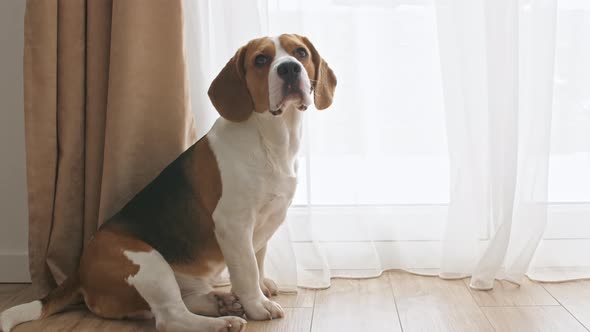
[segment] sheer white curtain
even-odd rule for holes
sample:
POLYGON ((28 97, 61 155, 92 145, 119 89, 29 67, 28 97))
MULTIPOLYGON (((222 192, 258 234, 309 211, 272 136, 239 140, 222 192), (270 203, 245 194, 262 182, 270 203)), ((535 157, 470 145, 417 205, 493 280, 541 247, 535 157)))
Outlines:
POLYGON ((298 286, 328 287, 331 277, 372 277, 388 269, 401 269, 448 278, 472 277, 472 288, 491 289, 494 279, 503 278, 517 283, 525 275, 538 280, 560 280, 590 277, 590 116, 590 43, 590 3, 583 0, 266 0, 237 1, 187 0, 185 6, 192 103, 202 135, 216 116, 206 96, 207 85, 240 45, 257 36, 294 32, 309 36, 340 79, 333 106, 325 112, 307 112, 298 191, 286 223, 272 240, 267 264, 269 272, 286 291, 298 286))

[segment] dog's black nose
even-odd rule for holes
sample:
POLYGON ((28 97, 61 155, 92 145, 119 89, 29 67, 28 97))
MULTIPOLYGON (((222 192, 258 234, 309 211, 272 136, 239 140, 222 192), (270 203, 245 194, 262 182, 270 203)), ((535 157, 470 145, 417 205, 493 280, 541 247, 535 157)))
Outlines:
POLYGON ((292 61, 288 61, 283 63, 278 66, 277 71, 278 74, 283 80, 288 81, 293 81, 297 79, 298 78, 301 71, 302 70, 301 65, 296 62, 292 61))

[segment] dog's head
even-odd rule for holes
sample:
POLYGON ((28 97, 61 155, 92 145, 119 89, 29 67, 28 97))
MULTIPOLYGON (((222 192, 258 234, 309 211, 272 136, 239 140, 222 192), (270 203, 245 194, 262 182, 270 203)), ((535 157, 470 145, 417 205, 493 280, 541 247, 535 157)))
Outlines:
POLYGON ((246 120, 253 111, 261 113, 267 111, 277 116, 292 105, 303 112, 312 102, 312 93, 315 107, 320 110, 327 108, 331 105, 337 81, 333 72, 317 51, 311 42, 305 37, 293 34, 284 34, 274 38, 266 37, 255 39, 239 49, 213 81, 208 92, 210 99, 221 116, 231 121, 237 122, 246 120))

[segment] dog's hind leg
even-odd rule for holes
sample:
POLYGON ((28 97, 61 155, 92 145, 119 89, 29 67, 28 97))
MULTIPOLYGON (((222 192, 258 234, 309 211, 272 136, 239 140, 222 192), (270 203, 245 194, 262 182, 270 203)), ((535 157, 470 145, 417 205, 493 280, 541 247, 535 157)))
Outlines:
POLYGON ((233 332, 244 331, 246 322, 242 319, 237 317, 225 317, 215 318, 200 316, 189 311, 182 298, 180 289, 171 267, 155 249, 148 252, 138 251, 124 251, 124 255, 132 262, 139 267, 139 272, 127 278, 127 282, 134 287, 148 304, 155 318, 158 331, 169 331, 190 332, 201 331, 205 332, 214 331, 233 332))

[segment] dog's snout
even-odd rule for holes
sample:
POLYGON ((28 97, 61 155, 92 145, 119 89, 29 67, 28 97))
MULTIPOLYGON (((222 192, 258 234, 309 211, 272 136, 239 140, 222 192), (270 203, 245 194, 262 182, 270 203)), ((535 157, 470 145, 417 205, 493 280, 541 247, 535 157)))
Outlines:
POLYGON ((278 76, 287 81, 292 81, 298 78, 302 70, 301 65, 293 61, 289 61, 283 63, 278 66, 277 70, 278 76))

